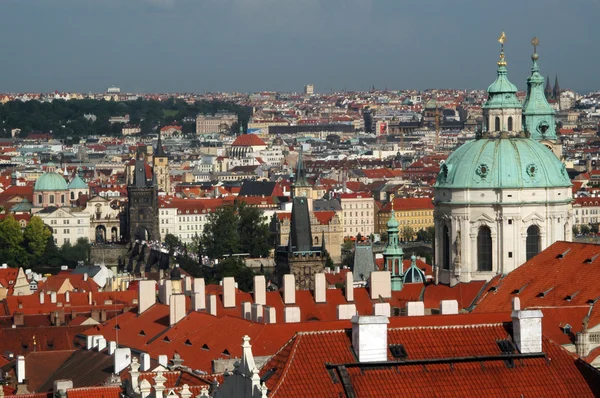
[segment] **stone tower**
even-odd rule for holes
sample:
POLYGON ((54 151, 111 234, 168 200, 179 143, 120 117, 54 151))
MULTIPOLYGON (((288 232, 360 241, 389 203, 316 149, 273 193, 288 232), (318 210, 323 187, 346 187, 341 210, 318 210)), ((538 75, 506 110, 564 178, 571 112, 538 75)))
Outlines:
POLYGON ((144 159, 144 153, 138 152, 135 162, 135 169, 132 183, 127 186, 128 195, 127 216, 129 239, 131 241, 139 240, 140 241, 160 241, 160 232, 158 222, 158 189, 154 173, 151 166, 144 159))
POLYGON ((533 139, 540 142, 553 151, 560 160, 562 154, 562 148, 557 139, 555 119, 555 112, 548 102, 544 90, 544 77, 540 74, 537 61, 539 57, 536 51, 536 47, 539 42, 536 37, 531 41, 534 46, 534 52, 532 55, 532 63, 531 74, 527 80, 527 95, 523 107, 523 123, 524 129, 529 135, 533 139))
POLYGON ((159 131, 157 146, 154 152, 153 161, 153 167, 159 191, 162 190, 169 195, 170 189, 169 166, 168 156, 164 150, 162 144, 161 135, 159 131))

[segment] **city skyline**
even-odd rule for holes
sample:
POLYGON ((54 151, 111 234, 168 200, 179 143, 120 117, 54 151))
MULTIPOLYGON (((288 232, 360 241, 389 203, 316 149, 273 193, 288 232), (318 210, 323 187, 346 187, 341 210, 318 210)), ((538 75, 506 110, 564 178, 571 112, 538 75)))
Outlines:
POLYGON ((467 0, 455 3, 450 7, 438 0, 418 4, 384 0, 363 1, 313 0, 302 2, 263 0, 136 0, 128 2, 108 0, 102 2, 58 0, 48 3, 37 0, 9 1, 0 4, 0 42, 4 55, 0 67, 0 92, 101 91, 114 84, 129 92, 280 91, 301 91, 304 84, 314 84, 316 92, 367 90, 371 87, 397 89, 453 88, 485 89, 493 77, 490 66, 497 61, 499 48, 494 41, 501 30, 507 33, 506 55, 510 77, 522 91, 529 73, 532 36, 540 37, 540 64, 553 80, 557 73, 563 87, 583 92, 597 89, 592 69, 584 66, 597 63, 599 56, 590 51, 594 44, 586 29, 600 10, 599 3, 585 0, 569 2, 568 6, 558 1, 505 1, 500 6, 467 0), (26 28, 21 24, 25 13, 29 16, 26 28))

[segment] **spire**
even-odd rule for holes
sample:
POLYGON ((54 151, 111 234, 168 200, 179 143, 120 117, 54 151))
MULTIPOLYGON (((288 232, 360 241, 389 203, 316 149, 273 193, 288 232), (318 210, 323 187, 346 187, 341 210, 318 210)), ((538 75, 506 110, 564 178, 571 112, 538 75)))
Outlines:
POLYGON ((548 74, 546 78, 546 83, 545 87, 544 92, 546 99, 551 99, 552 95, 552 87, 550 83, 550 79, 548 74))
POLYGON ((162 145, 161 132, 160 128, 159 127, 158 134, 158 138, 156 150, 154 155, 155 159, 157 157, 165 158, 168 156, 167 155, 164 150, 162 145))
POLYGON ((309 186, 309 184, 306 178, 306 175, 304 167, 303 156, 303 150, 302 147, 299 153, 296 172, 295 178, 294 187, 304 187, 309 186))
POLYGON ((558 80, 558 75, 555 76, 555 81, 553 91, 553 96, 555 100, 559 100, 560 98, 560 92, 561 92, 558 80))
POLYGON ((516 86, 509 81, 507 75, 507 64, 504 52, 504 45, 506 41, 506 36, 503 31, 498 40, 501 45, 500 58, 497 64, 497 79, 488 87, 487 91, 489 95, 487 100, 483 107, 485 109, 512 108, 521 108, 521 104, 515 95, 517 91, 516 86))
POLYGON ((399 224, 395 217, 394 200, 394 194, 390 195, 391 211, 390 218, 387 223, 387 227, 388 241, 383 253, 385 269, 391 272, 392 284, 392 290, 396 291, 402 289, 403 262, 403 251, 399 244, 398 230, 399 224))

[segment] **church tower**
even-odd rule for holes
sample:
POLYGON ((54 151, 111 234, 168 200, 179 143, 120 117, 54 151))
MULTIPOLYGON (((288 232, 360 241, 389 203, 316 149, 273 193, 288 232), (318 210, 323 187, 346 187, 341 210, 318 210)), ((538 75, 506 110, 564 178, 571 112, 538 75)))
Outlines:
POLYGON ((160 131, 159 132, 157 146, 154 152, 153 161, 153 167, 158 187, 159 190, 163 190, 166 194, 170 193, 169 163, 168 156, 164 150, 162 145, 162 141, 160 131))
POLYGON ((534 52, 531 57, 532 61, 531 74, 527 80, 527 94, 523 106, 523 121, 524 129, 529 135, 533 139, 540 142, 553 151, 556 156, 560 159, 562 156, 562 148, 557 139, 555 119, 555 111, 549 104, 546 98, 544 87, 544 77, 540 74, 537 62, 539 58, 536 50, 539 43, 539 39, 535 38, 531 40, 534 47, 534 52))
POLYGON ((313 188, 308 181, 306 177, 306 171, 304 167, 303 151, 302 148, 299 152, 295 176, 294 182, 292 186, 292 193, 293 197, 306 197, 308 200, 309 210, 312 211, 313 188))
POLYGON ((398 291, 402 290, 403 284, 403 251, 399 244, 398 229, 399 231, 399 224, 395 217, 395 212, 393 206, 394 200, 394 194, 390 195, 390 200, 392 204, 392 209, 390 218, 387 223, 387 227, 388 239, 386 247, 383 253, 384 263, 385 270, 390 271, 391 275, 391 286, 393 291, 398 291))
POLYGON ((133 182, 127 186, 128 195, 127 212, 128 233, 130 241, 160 241, 160 231, 158 221, 158 190, 155 175, 151 167, 144 159, 144 155, 143 151, 139 150, 135 162, 135 168, 133 172, 133 182))

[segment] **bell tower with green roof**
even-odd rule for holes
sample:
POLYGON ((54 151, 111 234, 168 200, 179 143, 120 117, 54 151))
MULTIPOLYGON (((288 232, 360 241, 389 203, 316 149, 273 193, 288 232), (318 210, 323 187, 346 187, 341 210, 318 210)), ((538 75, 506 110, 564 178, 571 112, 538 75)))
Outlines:
POLYGON ((403 251, 399 244, 399 235, 398 237, 399 224, 395 217, 394 204, 394 197, 393 193, 390 197, 390 202, 392 206, 391 216, 387 223, 387 227, 388 239, 386 247, 383 253, 385 270, 392 272, 391 273, 391 286, 393 291, 398 291, 402 290, 403 284, 403 251))
POLYGON ((531 42, 534 47, 534 51, 531 57, 532 59, 531 75, 527 78, 527 95, 523 107, 523 123, 525 131, 528 132, 531 138, 542 143, 554 152, 560 158, 562 155, 562 148, 557 142, 555 118, 555 111, 548 103, 544 89, 545 78, 540 74, 538 63, 539 56, 536 50, 540 40, 535 36, 531 42))

